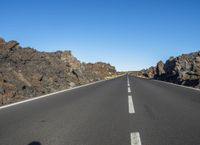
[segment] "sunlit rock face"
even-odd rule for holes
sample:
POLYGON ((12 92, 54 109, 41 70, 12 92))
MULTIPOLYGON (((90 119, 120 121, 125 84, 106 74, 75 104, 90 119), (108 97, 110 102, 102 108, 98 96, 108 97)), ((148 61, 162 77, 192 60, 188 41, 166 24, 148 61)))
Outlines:
POLYGON ((158 62, 156 66, 157 67, 151 67, 148 69, 143 70, 139 71, 136 73, 132 73, 133 75, 156 79, 170 82, 193 87, 200 88, 200 51, 191 53, 187 54, 184 54, 180 56, 176 57, 171 57, 164 63, 161 61, 158 62))
POLYGON ((105 79, 106 77, 115 75, 116 71, 114 67, 109 64, 103 63, 88 64, 82 63, 76 58, 71 54, 71 51, 59 51, 50 53, 44 52, 40 52, 32 48, 26 47, 27 48, 22 48, 17 41, 11 41, 7 42, 2 38, 0 38, 0 104, 5 104, 28 98, 34 97, 61 90, 88 83, 94 81, 105 79))

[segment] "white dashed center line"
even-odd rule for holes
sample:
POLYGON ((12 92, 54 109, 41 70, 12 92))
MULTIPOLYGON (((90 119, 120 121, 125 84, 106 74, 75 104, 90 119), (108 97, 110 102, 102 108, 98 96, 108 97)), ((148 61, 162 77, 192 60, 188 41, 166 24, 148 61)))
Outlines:
POLYGON ((128 87, 128 93, 131 93, 131 89, 132 88, 128 87))
MULTIPOLYGON (((129 96, 128 94, 128 100, 129 110, 129 114, 134 114, 135 112, 133 101, 133 98, 131 94, 131 89, 128 75, 127 77, 127 81, 128 89, 129 96)), ((142 145, 139 132, 132 132, 131 134, 130 132, 130 137, 131 145, 142 145)))
POLYGON ((140 136, 139 132, 134 132, 130 134, 131 144, 132 145, 142 145, 141 142, 140 136))
POLYGON ((128 97, 129 111, 130 114, 134 114, 135 112, 134 106, 133 103, 132 96, 130 94, 128 97))

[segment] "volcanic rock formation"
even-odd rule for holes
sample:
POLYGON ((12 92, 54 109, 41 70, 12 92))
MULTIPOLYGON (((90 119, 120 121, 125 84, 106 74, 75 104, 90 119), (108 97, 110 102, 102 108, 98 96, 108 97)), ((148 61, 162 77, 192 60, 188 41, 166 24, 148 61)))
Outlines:
POLYGON ((116 75, 116 71, 114 67, 109 64, 103 63, 101 62, 93 64, 91 63, 82 63, 73 56, 70 51, 59 51, 50 53, 48 52, 40 52, 32 48, 26 47, 27 48, 22 48, 17 41, 12 41, 6 42, 4 39, 0 38, 0 104, 6 104, 20 100, 33 97, 38 96, 57 91, 65 89, 95 81, 101 80, 107 77, 116 75))
POLYGON ((175 57, 171 57, 164 63, 161 61, 158 62, 156 66, 157 67, 150 67, 149 69, 143 70, 136 72, 132 72, 133 75, 143 77, 152 78, 165 81, 183 85, 199 88, 200 88, 200 51, 191 53, 188 54, 184 54, 180 56, 173 58, 175 57))

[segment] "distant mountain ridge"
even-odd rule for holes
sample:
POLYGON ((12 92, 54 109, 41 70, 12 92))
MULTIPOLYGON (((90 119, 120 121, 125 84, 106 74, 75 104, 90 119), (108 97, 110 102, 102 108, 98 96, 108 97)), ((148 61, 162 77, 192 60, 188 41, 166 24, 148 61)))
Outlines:
POLYGON ((116 69, 109 64, 101 62, 95 63, 82 63, 71 54, 71 51, 59 51, 50 53, 44 52, 40 52, 35 49, 27 47, 25 48, 21 47, 17 41, 11 41, 7 42, 2 38, 0 38, 0 104, 6 104, 29 98, 38 96, 57 91, 88 83, 104 79, 111 77, 116 75, 116 69))
POLYGON ((189 86, 197 88, 200 88, 200 51, 196 51, 198 52, 195 52, 187 54, 183 54, 177 57, 171 57, 164 63, 161 61, 159 61, 155 67, 150 67, 150 68, 139 71, 132 72, 130 73, 136 76, 151 78, 161 80, 178 84, 182 85, 189 86))

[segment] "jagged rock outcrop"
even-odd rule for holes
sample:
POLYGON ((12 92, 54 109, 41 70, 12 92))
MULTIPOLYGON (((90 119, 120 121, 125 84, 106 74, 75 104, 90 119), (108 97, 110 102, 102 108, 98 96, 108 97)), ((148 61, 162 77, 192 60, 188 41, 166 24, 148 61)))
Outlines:
POLYGON ((198 61, 200 56, 200 52, 194 52, 196 53, 184 54, 175 58, 171 57, 170 59, 166 61, 164 69, 165 69, 166 73, 163 75, 158 75, 158 79, 175 83, 189 86, 196 87, 200 87, 199 82, 200 84, 200 62, 198 61))
POLYGON ((98 63, 89 63, 85 65, 86 69, 87 70, 88 70, 101 78, 105 78, 109 76, 113 76, 111 75, 116 74, 115 67, 112 66, 108 63, 96 62, 98 63))
POLYGON ((70 51, 59 51, 50 53, 44 52, 40 52, 32 48, 22 48, 17 41, 12 41, 6 42, 4 39, 0 38, 0 104, 5 104, 28 98, 37 96, 65 89, 79 85, 103 79, 107 78, 105 77, 116 75, 116 71, 114 67, 108 64, 104 63, 97 63, 93 64, 89 63, 82 63, 73 56, 70 51))
POLYGON ((132 75, 134 76, 148 78, 154 78, 154 74, 155 76, 157 69, 156 71, 156 67, 152 67, 154 66, 151 67, 147 69, 143 69, 139 71, 132 71, 128 73, 132 75))
POLYGON ((157 66, 153 68, 157 70, 152 74, 152 67, 144 71, 143 69, 141 72, 142 76, 170 82, 183 85, 199 88, 200 88, 200 51, 196 52, 195 52, 188 54, 184 54, 180 56, 176 57, 170 57, 164 64, 162 61, 158 62, 157 66))

